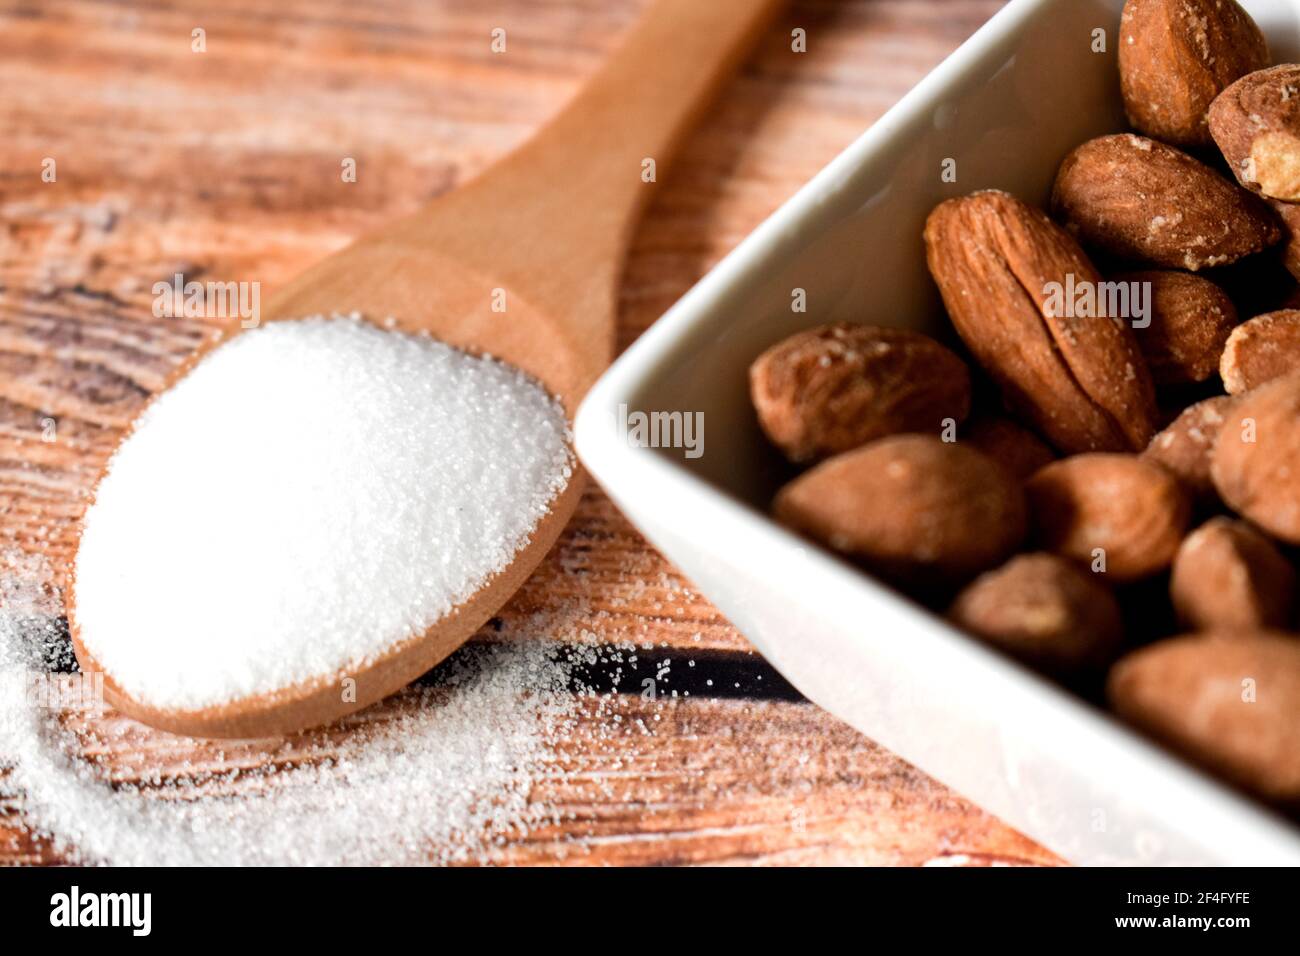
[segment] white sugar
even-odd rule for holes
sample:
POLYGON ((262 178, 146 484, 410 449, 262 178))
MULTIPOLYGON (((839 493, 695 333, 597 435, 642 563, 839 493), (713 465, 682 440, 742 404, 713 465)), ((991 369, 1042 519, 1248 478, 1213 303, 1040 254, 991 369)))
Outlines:
POLYGON ((67 641, 53 617, 58 601, 30 602, 37 568, 6 568, 0 555, 0 586, 8 579, 17 601, 0 596, 0 688, 15 692, 0 693, 0 812, 12 807, 24 827, 48 840, 70 861, 133 865, 326 865, 490 861, 500 844, 517 843, 535 828, 563 819, 567 811, 537 796, 539 782, 584 774, 562 755, 562 744, 617 734, 616 699, 578 687, 575 672, 618 650, 557 645, 574 639, 590 612, 583 606, 543 610, 503 627, 500 645, 470 645, 440 667, 437 686, 416 685, 385 703, 327 728, 275 742, 199 742, 148 730, 120 716, 44 706, 23 690, 62 664, 67 641))
POLYGON ((461 352, 430 339, 382 330, 356 317, 333 316, 272 323, 221 345, 150 405, 112 460, 87 516, 76 562, 76 619, 84 645, 118 684, 140 701, 162 708, 195 709, 354 671, 444 616, 514 558, 571 476, 570 435, 562 409, 538 384, 507 365, 461 352))

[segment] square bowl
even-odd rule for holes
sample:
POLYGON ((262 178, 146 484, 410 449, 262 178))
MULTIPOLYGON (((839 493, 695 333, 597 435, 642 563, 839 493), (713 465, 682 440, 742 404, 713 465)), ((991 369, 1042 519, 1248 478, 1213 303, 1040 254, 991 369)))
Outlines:
MULTIPOLYGON (((1300 864, 1300 832, 1293 825, 1129 730, 1103 711, 988 649, 888 587, 776 524, 766 511, 783 474, 756 424, 748 396, 747 367, 765 348, 801 329, 840 320, 940 331, 948 322, 925 266, 921 232, 928 212, 945 198, 997 187, 1044 204, 1058 164, 1071 149, 1089 138, 1125 129, 1115 58, 1123 0, 1013 0, 712 270, 614 364, 585 400, 576 419, 577 450, 588 469, 633 523, 710 598, 789 681, 814 702, 1066 858, 1080 864, 1300 864), (661 416, 656 423, 707 426, 678 434, 677 447, 648 447, 636 413, 661 416), (946 160, 956 160, 956 183, 939 175, 946 160), (1093 52, 1098 29, 1104 31, 1105 52, 1093 52), (791 308, 801 289, 807 311, 791 308)), ((1300 1, 1246 0, 1281 63, 1300 53, 1300 1)))

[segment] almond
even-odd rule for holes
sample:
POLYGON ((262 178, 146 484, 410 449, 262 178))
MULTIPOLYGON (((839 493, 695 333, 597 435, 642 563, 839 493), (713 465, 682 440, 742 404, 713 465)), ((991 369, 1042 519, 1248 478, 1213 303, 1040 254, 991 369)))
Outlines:
POLYGON ((1190 498, 1174 477, 1161 467, 1138 456, 1094 453, 1077 456, 1046 466, 1025 485, 1036 541, 1045 549, 1104 573, 1119 581, 1137 580, 1169 566, 1186 530, 1190 514, 1190 498))
POLYGON ((1281 227, 1264 201, 1221 176, 1211 168, 1176 149, 1144 137, 1122 134, 1093 139, 1074 150, 1061 165, 1053 190, 1053 211, 1084 244, 1122 259, 1146 261, 1166 267, 1193 271, 1228 264, 1273 246, 1282 239, 1281 227))
POLYGON ((1295 571, 1271 541, 1244 521, 1217 516, 1194 531, 1184 540, 1174 560, 1170 586, 1171 597, 1180 622, 1191 630, 1283 628, 1290 624, 1295 571))
POLYGON ((1233 80, 1269 65, 1269 53, 1264 37, 1255 22, 1235 0, 1128 0, 1122 13, 1118 59, 1125 108, 1133 127, 1150 136, 1183 147, 1206 146, 1211 142, 1205 116, 1213 101, 1233 80))
POLYGON ((1211 477, 1211 462, 1215 440, 1237 401, 1234 396, 1216 396, 1188 407, 1168 426, 1156 436, 1141 456, 1169 470, 1199 501, 1208 502, 1218 498, 1211 477))
POLYGON ((1274 537, 1292 544, 1300 544, 1300 375, 1291 375, 1273 381, 1241 397, 1215 442, 1211 470, 1213 481, 1223 501, 1240 514, 1274 537))
POLYGON ((1221 358, 1220 372, 1226 390, 1233 395, 1242 394, 1275 379, 1300 370, 1300 310, 1280 310, 1255 317, 1235 329, 1228 339, 1221 358))
POLYGON ((1055 555, 1039 553, 1018 556, 1003 566, 976 579, 957 598, 948 615, 954 623, 1031 666, 1058 676, 1099 669, 1111 663, 1120 645, 1122 634, 1121 612, 1115 598, 1089 574, 1055 555))
POLYGON ((1287 307, 1290 299, 1297 291, 1297 281, 1284 264, 1281 246, 1273 251, 1241 260, 1237 263, 1202 274, 1210 278, 1231 298, 1239 317, 1243 319, 1266 312, 1287 307))
POLYGON ((1209 111, 1209 122, 1211 133, 1236 177, 1243 186, 1272 198, 1289 202, 1300 201, 1300 65, 1287 64, 1251 73, 1234 82, 1214 102, 1209 111))
POLYGON ((1284 236, 1282 262, 1289 273, 1295 278, 1300 279, 1300 205, 1271 200, 1270 205, 1282 224, 1284 236))
POLYGON ((1208 380, 1217 372, 1225 344, 1238 320, 1236 310, 1226 293, 1211 281, 1185 272, 1171 271, 1141 271, 1118 276, 1117 281, 1140 284, 1149 291, 1151 322, 1149 327, 1136 329, 1135 333, 1154 381, 1158 385, 1197 383, 1208 380))
POLYGON ((1042 213, 1004 192, 988 191, 944 202, 931 213, 925 229, 928 263, 957 331, 974 356, 1000 386, 1008 406, 1062 451, 1135 450, 1145 447, 1155 429, 1153 387, 1132 331, 1121 318, 1074 316, 1049 306, 1053 288, 1098 286, 1100 277, 1076 242, 1042 213))
POLYGON ((1113 668, 1108 680, 1107 694, 1119 715, 1188 756, 1268 798, 1289 802, 1300 799, 1300 751, 1295 730, 1300 726, 1300 640, 1273 632, 1255 631, 1244 633, 1223 632, 1165 640, 1128 655, 1113 668))
POLYGON ((1005 468, 1017 478, 1023 481, 1056 458, 1052 450, 1031 432, 1012 420, 1001 416, 984 415, 971 420, 963 431, 961 439, 1005 468))
POLYGON ((793 462, 809 462, 847 451, 881 437, 902 432, 931 432, 937 435, 948 419, 962 423, 970 409, 970 375, 964 363, 948 349, 919 332, 841 323, 798 333, 770 348, 755 361, 750 370, 751 395, 762 428, 772 442, 793 462))
POLYGON ((891 578, 904 581, 927 583, 963 579, 999 564, 1019 546, 1025 531, 1024 493, 1007 472, 985 456, 965 446, 922 435, 902 435, 883 439, 826 461, 781 489, 773 506, 777 519, 787 526, 891 578))

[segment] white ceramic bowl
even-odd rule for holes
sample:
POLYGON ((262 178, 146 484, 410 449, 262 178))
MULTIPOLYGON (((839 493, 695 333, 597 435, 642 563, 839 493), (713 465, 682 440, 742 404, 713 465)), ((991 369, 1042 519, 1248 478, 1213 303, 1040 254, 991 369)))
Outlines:
MULTIPOLYGON (((766 511, 780 476, 749 405, 746 368, 761 351, 794 331, 838 319, 934 330, 947 322, 925 267, 921 232, 927 212, 945 198, 992 186, 1043 203, 1060 159, 1085 139, 1124 128, 1115 61, 1121 0, 1014 0, 729 255, 620 358, 588 396, 577 417, 577 448, 589 470, 634 524, 728 616, 764 656, 808 698, 1076 864, 1300 864, 1300 830, 1130 731, 1105 713, 971 640, 890 589, 773 523, 766 511), (621 424, 636 411, 702 414, 704 454, 635 445, 621 424), (957 183, 941 182, 941 163, 957 160, 957 183), (1093 53, 1093 30, 1106 30, 1107 53, 1093 53), (794 289, 806 290, 807 312, 792 311, 794 289)), ((1300 54, 1300 1, 1246 0, 1281 62, 1300 54)))

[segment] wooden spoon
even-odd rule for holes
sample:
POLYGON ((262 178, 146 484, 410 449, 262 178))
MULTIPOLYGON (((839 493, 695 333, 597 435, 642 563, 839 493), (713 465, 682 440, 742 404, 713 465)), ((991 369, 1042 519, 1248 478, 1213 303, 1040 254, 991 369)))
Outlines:
MULTIPOLYGON (((372 319, 394 318, 402 331, 425 332, 468 351, 487 352, 528 372, 559 398, 571 419, 579 401, 612 358, 618 280, 632 227, 655 187, 643 174, 652 162, 657 180, 685 131, 781 5, 781 0, 656 0, 613 57, 568 106, 531 141, 477 178, 412 215, 363 238, 304 272, 267 302, 263 322, 355 310, 372 319)), ((216 707, 187 711, 156 708, 131 698, 84 648, 76 620, 75 578, 70 586, 69 615, 75 652, 83 670, 104 672, 105 697, 114 707, 146 723, 175 732, 208 737, 249 737, 282 734, 327 722, 384 698, 431 668, 463 643, 509 599, 549 550, 577 506, 584 479, 575 475, 508 568, 423 634, 402 643, 354 677, 355 699, 343 700, 338 674, 216 707)), ((219 339, 194 353, 168 384, 186 374, 219 339)))

